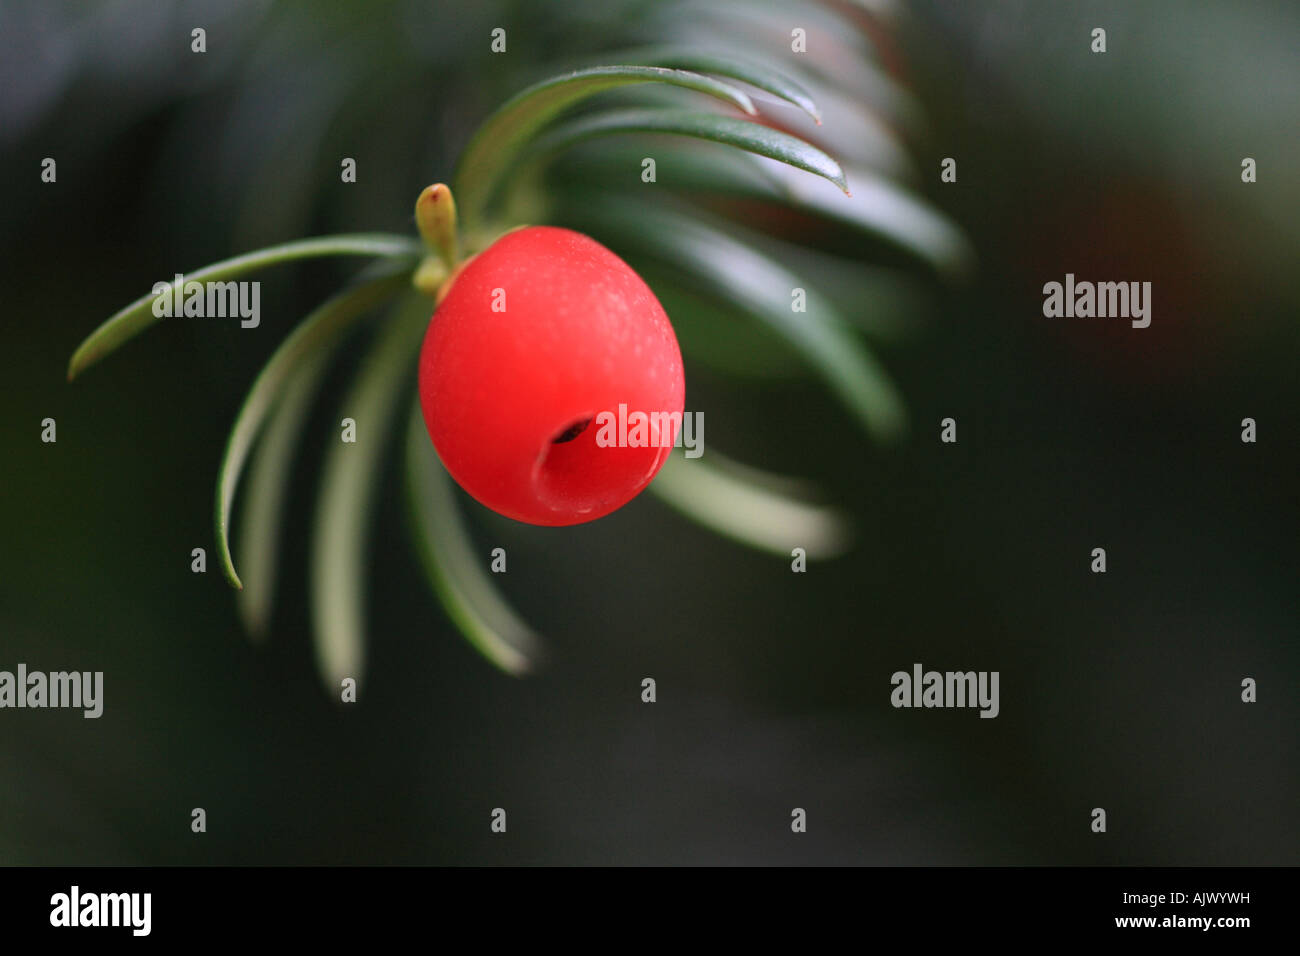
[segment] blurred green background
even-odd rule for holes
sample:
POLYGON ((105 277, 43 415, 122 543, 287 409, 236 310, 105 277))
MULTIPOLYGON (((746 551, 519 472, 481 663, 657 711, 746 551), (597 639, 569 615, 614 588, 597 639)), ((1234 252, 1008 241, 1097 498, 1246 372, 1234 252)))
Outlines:
MULTIPOLYGON (((820 385, 793 367, 757 382, 688 360, 688 408, 706 411, 706 442, 764 468, 816 478, 856 519, 856 550, 801 574, 689 524, 648 494, 600 523, 558 530, 519 526, 469 506, 476 541, 510 553, 502 588, 551 648, 546 671, 522 681, 496 673, 456 634, 420 576, 404 532, 397 468, 388 473, 372 552, 369 672, 358 705, 338 707, 312 667, 304 572, 317 469, 351 357, 337 369, 296 468, 275 634, 256 647, 240 631, 233 597, 212 561, 211 494, 229 422, 262 362, 294 323, 349 275, 349 263, 311 263, 262 276, 262 326, 250 332, 222 320, 166 323, 68 386, 66 360, 86 333, 161 277, 270 242, 335 231, 410 230, 419 188, 447 176, 473 126, 510 94, 584 56, 735 16, 740 4, 114 2, 7 2, 0 10, 0 132, 3 415, 0 419, 0 668, 104 670, 105 716, 85 721, 76 711, 0 711, 0 863, 371 863, 1294 864, 1300 861, 1300 754, 1297 750, 1297 248, 1300 9, 1293 3, 862 3, 881 72, 864 77, 916 117, 894 172, 961 225, 979 256, 973 280, 952 286, 832 230, 812 237, 821 248, 888 264, 916 301, 878 350, 910 406, 912 437, 894 448, 872 447, 820 385), (919 661, 931 668, 1001 671, 1001 716, 890 708, 889 674, 919 661), (1064 276, 1154 282, 1153 325, 1043 318, 1041 285, 1064 276), (518 55, 492 58, 487 34, 500 24, 518 55), (508 809, 508 836, 489 833, 491 808, 508 809), (939 184, 939 160, 957 158, 958 183, 939 184), (209 573, 190 573, 191 548, 208 548, 209 573), (790 808, 808 809, 808 833, 790 834, 790 808), (1089 552, 1107 548, 1108 574, 1089 574, 1089 552), (358 182, 339 183, 341 157, 358 159, 358 182), (945 416, 958 420, 958 445, 937 441, 945 416), (1091 834, 1089 811, 1106 807, 1110 832, 1091 834), (189 52, 192 27, 206 27, 209 53, 189 52), (58 184, 39 182, 43 157, 58 159, 58 184), (1259 681, 1259 703, 1239 702, 1244 676, 1259 681), (1258 444, 1238 440, 1245 416, 1259 421, 1258 444), (1242 157, 1257 159, 1259 183, 1240 182, 1242 157), (657 679, 658 703, 640 703, 641 678, 657 679), (58 444, 40 442, 42 418, 58 420, 58 444), (190 833, 192 807, 206 808, 208 833, 190 833), (1088 51, 1095 26, 1108 30, 1108 53, 1088 51)), ((829 32, 863 29, 852 4, 759 4, 765 18, 819 17, 829 32)), ((854 305, 868 326, 877 308, 868 270, 854 305)))

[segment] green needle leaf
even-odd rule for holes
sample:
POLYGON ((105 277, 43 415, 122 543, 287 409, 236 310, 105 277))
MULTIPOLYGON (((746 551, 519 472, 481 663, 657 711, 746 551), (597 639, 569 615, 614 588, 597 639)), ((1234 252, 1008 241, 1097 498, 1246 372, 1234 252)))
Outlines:
MULTIPOLYGON (((786 171, 788 167, 740 150, 716 148, 713 143, 692 138, 679 137, 655 143, 654 148, 660 187, 678 192, 705 192, 712 198, 758 197, 769 200, 781 187, 768 170, 779 166, 786 171)), ((616 137, 588 142, 545 171, 548 194, 553 201, 555 192, 562 190, 579 193, 599 189, 642 188, 638 175, 629 180, 628 169, 639 170, 646 153, 646 144, 631 137, 616 137)), ((802 171, 790 170, 793 175, 803 176, 802 171)))
POLYGON ((730 234, 666 206, 590 195, 582 205, 566 208, 565 217, 597 237, 608 234, 617 250, 644 253, 662 262, 760 320, 795 348, 875 438, 885 441, 897 438, 907 428, 903 402, 883 369, 828 298, 815 287, 816 275, 798 275, 787 270, 780 262, 730 234), (805 289, 805 312, 793 311, 794 289, 805 289))
POLYGON ((603 91, 632 84, 659 82, 690 89, 713 96, 752 115, 755 111, 751 101, 741 90, 711 78, 686 71, 644 66, 629 65, 592 67, 547 80, 526 89, 505 103, 481 125, 461 155, 454 182, 454 191, 466 232, 475 230, 502 174, 516 158, 523 147, 541 128, 564 110, 587 98, 603 91))
MULTIPOLYGON (((280 263, 316 257, 351 255, 390 257, 418 256, 421 250, 418 240, 402 236, 383 234, 354 234, 323 237, 292 242, 252 252, 213 264, 185 276, 183 282, 223 281, 280 263)), ((68 373, 69 381, 162 318, 154 314, 153 304, 159 296, 151 292, 124 308, 102 324, 78 347, 69 364, 68 373)), ((164 295, 171 295, 178 284, 172 281, 164 295)))
POLYGON ((813 503, 814 491, 804 482, 775 476, 731 461, 710 448, 700 459, 689 459, 674 451, 650 486, 650 491, 685 516, 707 528, 753 548, 788 557, 794 547, 803 547, 810 557, 828 559, 840 555, 848 548, 852 537, 847 516, 835 509, 813 503))
POLYGON ((849 191, 844 172, 837 162, 815 146, 788 134, 754 122, 721 115, 670 109, 612 111, 579 118, 559 126, 540 139, 535 147, 541 156, 559 152, 583 140, 603 135, 634 132, 678 135, 699 138, 738 148, 817 175, 833 183, 847 195, 849 191))
POLYGON ((427 300, 420 296, 394 312, 380 332, 339 410, 340 417, 355 420, 356 442, 342 443, 338 431, 330 436, 324 463, 315 519, 310 577, 315 651, 319 671, 335 693, 344 677, 353 677, 360 685, 364 663, 364 597, 367 574, 367 539, 385 452, 388 448, 393 416, 402 395, 410 391, 420 339, 429 321, 430 310, 427 300))
POLYGON ((283 387, 281 395, 269 414, 251 454, 236 538, 242 586, 237 597, 239 612, 248 633, 254 640, 263 640, 269 628, 276 582, 282 514, 296 446, 328 363, 325 359, 334 349, 322 350, 322 357, 299 363, 283 387))
POLYGON ((851 169, 855 192, 851 197, 837 195, 815 181, 811 181, 775 164, 767 164, 772 175, 782 183, 786 201, 800 207, 837 220, 883 239, 928 263, 943 276, 950 279, 962 279, 973 270, 975 259, 974 251, 962 231, 936 210, 895 182, 864 169, 851 169))
POLYGON ((462 634, 487 660, 506 673, 521 676, 534 668, 540 655, 540 641, 534 633, 505 602, 483 568, 484 558, 476 554, 462 520, 451 480, 431 444, 418 403, 413 407, 408 429, 406 453, 408 503, 416 546, 433 590, 462 634))
POLYGON ((821 115, 810 93, 794 80, 776 70, 741 59, 682 47, 666 46, 654 46, 615 52, 613 57, 624 63, 640 63, 721 76, 747 83, 773 95, 801 109, 820 126, 821 115))
MULTIPOLYGON (((745 152, 711 150, 694 141, 680 140, 655 147, 660 188, 701 192, 720 198, 753 198, 790 207, 840 223, 875 240, 882 241, 925 264, 947 280, 958 281, 969 275, 977 262, 974 250, 962 230, 934 207, 900 183, 861 167, 846 166, 846 174, 854 189, 849 197, 785 164, 745 152)), ((638 168, 645 148, 611 139, 588 143, 547 175, 553 187, 590 191, 593 187, 612 188, 629 181, 625 170, 638 168)), ((634 176, 635 189, 642 186, 634 176)))
POLYGON ((260 372, 244 401, 230 432, 217 480, 215 518, 219 557, 227 579, 236 589, 243 586, 232 561, 228 535, 229 519, 239 477, 252 445, 268 416, 292 380, 297 388, 306 390, 310 396, 316 382, 325 369, 331 350, 349 324, 401 290, 409 281, 409 272, 399 271, 358 285, 328 301, 302 321, 280 346, 260 372))

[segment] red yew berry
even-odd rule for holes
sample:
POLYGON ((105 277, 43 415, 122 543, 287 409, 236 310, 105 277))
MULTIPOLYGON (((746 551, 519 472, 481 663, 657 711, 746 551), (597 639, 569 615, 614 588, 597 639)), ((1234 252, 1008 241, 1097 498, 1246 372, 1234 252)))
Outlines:
POLYGON ((527 227, 507 234, 471 260, 455 275, 436 309, 423 342, 419 366, 419 392, 426 425, 441 460, 455 480, 477 501, 508 517, 532 524, 558 526, 594 520, 622 507, 652 480, 670 453, 684 406, 684 375, 679 347, 669 319, 649 287, 626 263, 588 236, 555 227, 527 227), (674 423, 651 441, 618 426, 639 414, 674 423))

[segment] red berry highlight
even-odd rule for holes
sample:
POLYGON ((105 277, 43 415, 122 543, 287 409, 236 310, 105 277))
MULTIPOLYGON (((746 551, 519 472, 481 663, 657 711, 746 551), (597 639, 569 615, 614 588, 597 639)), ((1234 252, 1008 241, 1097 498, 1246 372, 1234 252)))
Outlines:
POLYGON ((679 347, 669 319, 648 286, 626 263, 588 236, 555 227, 529 227, 509 233, 464 265, 437 306, 424 340, 419 364, 419 392, 426 425, 443 464, 466 492, 490 509, 525 523, 554 526, 582 523, 607 515, 635 497, 653 479, 669 454, 684 405, 684 375, 679 347), (616 424, 636 414, 671 415, 674 425, 651 443, 625 439, 616 424))

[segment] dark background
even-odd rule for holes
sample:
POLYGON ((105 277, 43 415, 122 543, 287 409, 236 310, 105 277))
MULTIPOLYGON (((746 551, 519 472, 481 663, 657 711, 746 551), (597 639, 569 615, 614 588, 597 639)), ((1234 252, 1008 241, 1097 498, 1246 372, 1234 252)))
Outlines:
POLYGON ((396 467, 388 475, 372 553, 369 669, 360 704, 336 706, 312 668, 304 572, 320 451, 333 433, 326 400, 297 466, 275 634, 260 648, 245 638, 212 554, 211 493, 228 426, 260 364, 291 325, 349 274, 346 262, 285 267, 262 277, 262 326, 253 334, 224 321, 160 325, 70 386, 65 363, 85 334, 159 278, 260 245, 329 231, 410 230, 414 195, 449 171, 473 124, 545 66, 488 63, 486 34, 500 22, 522 48, 600 50, 617 15, 559 23, 550 4, 8 4, 0 14, 2 381, 0 444, 0 668, 104 670, 105 716, 92 722, 74 711, 0 711, 0 863, 448 863, 1293 864, 1300 862, 1297 745, 1297 226, 1300 10, 1293 3, 928 3, 909 7, 898 33, 909 81, 930 122, 916 149, 921 191, 965 229, 981 261, 971 284, 933 287, 917 333, 883 352, 913 415, 910 441, 873 449, 813 380, 742 384, 688 364, 688 408, 706 409, 708 437, 768 468, 817 477, 856 517, 858 548, 803 575, 686 522, 649 495, 594 525, 555 530, 519 526, 467 505, 480 546, 509 549, 505 593, 549 642, 550 667, 525 681, 501 676, 468 648, 429 593, 407 545, 396 467), (919 661, 929 668, 1001 671, 1001 716, 889 707, 889 674, 919 661), (1043 318, 1041 284, 1064 276, 1153 282, 1153 324, 1043 318), (207 24, 209 54, 189 53, 189 29, 207 24), (938 183, 941 157, 958 158, 958 183, 938 183), (339 183, 340 157, 358 158, 358 183, 339 183), (190 573, 190 548, 209 549, 209 573, 190 573), (1087 51, 1092 27, 1107 27, 1109 53, 1087 51), (508 809, 508 835, 489 833, 491 808, 508 809), (944 416, 958 420, 958 445, 937 441, 944 416), (58 158, 58 184, 40 183, 42 157, 58 158), (1258 160, 1259 183, 1240 183, 1241 157, 1258 160), (1089 573, 1090 550, 1107 548, 1108 574, 1089 573), (208 833, 190 833, 190 808, 207 809, 208 833), (41 444, 39 422, 57 418, 58 444, 41 444), (808 809, 808 833, 789 832, 794 806, 808 809), (1090 833, 1091 808, 1107 809, 1108 833, 1090 833), (1239 701, 1244 676, 1258 680, 1259 703, 1239 701), (1245 416, 1259 421, 1258 444, 1239 441, 1245 416), (644 676, 658 680, 658 703, 640 703, 644 676))

